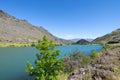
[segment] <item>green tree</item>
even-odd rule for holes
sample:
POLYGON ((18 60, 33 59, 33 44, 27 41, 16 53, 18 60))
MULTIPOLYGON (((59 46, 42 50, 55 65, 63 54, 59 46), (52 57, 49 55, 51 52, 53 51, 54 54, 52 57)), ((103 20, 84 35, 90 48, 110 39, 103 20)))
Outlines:
POLYGON ((35 61, 35 67, 32 66, 30 62, 27 62, 26 65, 26 71, 29 72, 30 75, 33 76, 34 76, 35 80, 57 80, 57 77, 60 73, 61 72, 64 70, 64 64, 63 59, 60 59, 56 57, 60 54, 60 51, 59 50, 55 50, 55 45, 52 41, 48 41, 47 37, 45 35, 41 41, 40 39, 36 45, 36 48, 41 51, 40 52, 39 54, 36 54, 37 59, 35 61))

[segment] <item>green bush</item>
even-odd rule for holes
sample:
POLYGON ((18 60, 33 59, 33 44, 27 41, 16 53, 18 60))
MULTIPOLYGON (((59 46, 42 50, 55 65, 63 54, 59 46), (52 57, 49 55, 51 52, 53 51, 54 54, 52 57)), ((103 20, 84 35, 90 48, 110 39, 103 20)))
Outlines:
POLYGON ((39 40, 37 44, 36 43, 36 48, 41 51, 40 52, 39 54, 36 54, 37 60, 35 62, 35 67, 32 66, 30 62, 27 62, 26 65, 26 71, 29 72, 30 76, 34 76, 35 80, 56 80, 58 75, 61 73, 59 72, 62 72, 64 68, 64 63, 62 59, 58 59, 57 56, 58 56, 60 52, 59 50, 55 50, 55 46, 53 42, 49 41, 48 40, 46 36, 45 37, 44 35, 43 40, 39 40))
POLYGON ((98 53, 93 50, 92 50, 90 55, 91 59, 97 59, 99 57, 98 53))
POLYGON ((90 63, 91 59, 90 57, 84 54, 81 54, 80 51, 77 50, 73 51, 65 56, 64 59, 65 65, 66 63, 65 72, 71 72, 81 67, 85 67, 90 63))
POLYGON ((104 50, 106 50, 110 48, 111 48, 111 46, 107 44, 104 44, 103 47, 104 50))
POLYGON ((35 47, 35 43, 33 43, 32 42, 31 47, 35 47))

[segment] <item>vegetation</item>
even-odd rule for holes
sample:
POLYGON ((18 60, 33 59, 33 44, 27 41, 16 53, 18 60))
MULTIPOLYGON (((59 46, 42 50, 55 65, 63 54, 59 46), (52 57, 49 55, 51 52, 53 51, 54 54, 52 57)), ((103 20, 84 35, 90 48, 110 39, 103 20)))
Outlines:
POLYGON ((16 43, 0 43, 0 47, 17 47, 28 46, 32 46, 30 44, 26 44, 16 43))
POLYGON ((87 67, 85 66, 89 64, 91 60, 90 57, 84 54, 81 54, 80 51, 76 50, 68 54, 64 57, 64 61, 66 65, 65 69, 66 70, 64 71, 69 73, 75 71, 75 70, 80 68, 81 67, 87 67))
POLYGON ((36 80, 57 80, 58 75, 63 71, 64 67, 64 63, 62 59, 58 59, 57 57, 60 53, 60 52, 59 50, 55 50, 55 46, 53 42, 52 41, 48 41, 47 37, 45 35, 41 41, 40 39, 36 45, 36 48, 41 52, 38 54, 36 54, 37 60, 35 62, 35 67, 32 66, 30 62, 27 62, 26 65, 26 71, 31 75, 29 76, 33 76, 35 79, 36 80))
POLYGON ((101 37, 99 37, 92 41, 94 43, 100 43, 107 44, 105 43, 112 44, 116 44, 120 43, 120 29, 116 29, 118 30, 112 31, 112 32, 101 37))
POLYGON ((104 46, 102 51, 96 53, 95 51, 92 51, 90 57, 93 59, 89 62, 91 63, 87 65, 87 67, 79 68, 75 71, 73 72, 71 72, 75 74, 70 75, 72 74, 70 74, 68 78, 70 79, 68 80, 120 80, 120 64, 119 66, 120 62, 120 45, 110 45, 106 44, 108 45, 104 44, 106 45, 104 46), (99 55, 96 55, 97 54, 99 55))
POLYGON ((90 55, 91 59, 97 59, 99 56, 99 54, 93 50, 92 50, 90 55))
POLYGON ((64 73, 60 75, 57 77, 57 80, 67 80, 69 75, 70 74, 64 73))
POLYGON ((35 43, 33 43, 32 42, 31 47, 35 47, 35 43))

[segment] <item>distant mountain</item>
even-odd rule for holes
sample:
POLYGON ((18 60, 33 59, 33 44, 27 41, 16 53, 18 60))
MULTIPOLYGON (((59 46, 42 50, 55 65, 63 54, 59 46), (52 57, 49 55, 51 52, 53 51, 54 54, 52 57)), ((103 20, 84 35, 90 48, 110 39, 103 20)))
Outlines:
MULTIPOLYGON (((76 42, 82 39, 78 38, 75 38, 77 39, 71 39, 71 41, 76 42)), ((85 38, 87 39, 83 39, 90 42, 91 42, 95 39, 85 38)))
POLYGON ((109 44, 120 43, 120 29, 116 29, 118 30, 112 31, 112 32, 101 37, 99 37, 92 41, 94 43, 108 43, 109 44))
POLYGON ((0 42, 9 43, 28 43, 37 42, 37 40, 41 38, 45 35, 51 40, 55 41, 55 43, 67 44, 71 43, 71 41, 62 39, 60 39, 56 37, 50 33, 45 29, 42 27, 38 27, 31 24, 26 20, 21 20, 14 17, 6 13, 5 11, 1 10, 0 11, 0 42))
POLYGON ((84 39, 80 39, 80 40, 74 43, 75 44, 90 44, 90 42, 84 39))
POLYGON ((76 39, 70 39, 71 41, 76 42, 80 40, 79 38, 74 38, 76 39))
POLYGON ((86 38, 88 39, 84 39, 86 40, 90 42, 91 42, 95 39, 86 38))

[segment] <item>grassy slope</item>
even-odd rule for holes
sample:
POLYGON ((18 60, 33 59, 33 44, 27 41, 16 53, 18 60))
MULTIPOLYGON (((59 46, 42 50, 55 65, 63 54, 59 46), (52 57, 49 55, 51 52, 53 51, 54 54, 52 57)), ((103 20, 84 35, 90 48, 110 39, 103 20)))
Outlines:
POLYGON ((101 37, 99 37, 92 41, 94 43, 109 43, 107 42, 112 41, 119 42, 120 44, 120 29, 116 29, 118 30, 112 31, 112 32, 101 37))

